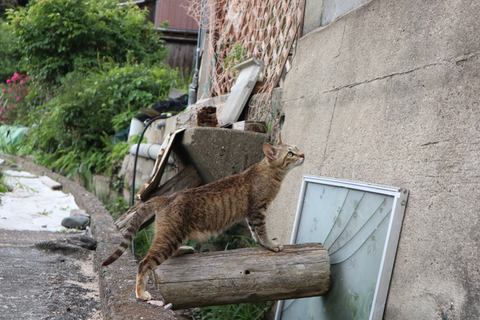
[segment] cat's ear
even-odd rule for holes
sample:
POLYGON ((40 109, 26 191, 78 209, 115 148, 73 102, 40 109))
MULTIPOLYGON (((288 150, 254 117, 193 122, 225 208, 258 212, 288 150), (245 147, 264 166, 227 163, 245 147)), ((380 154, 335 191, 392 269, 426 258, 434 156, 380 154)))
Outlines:
POLYGON ((263 145, 263 149, 264 155, 268 158, 266 159, 272 160, 272 161, 276 159, 275 154, 276 156, 276 151, 274 147, 270 144, 268 143, 264 143, 263 145))
POLYGON ((281 130, 279 130, 278 133, 277 139, 277 143, 278 145, 282 145, 283 144, 281 134, 281 130))

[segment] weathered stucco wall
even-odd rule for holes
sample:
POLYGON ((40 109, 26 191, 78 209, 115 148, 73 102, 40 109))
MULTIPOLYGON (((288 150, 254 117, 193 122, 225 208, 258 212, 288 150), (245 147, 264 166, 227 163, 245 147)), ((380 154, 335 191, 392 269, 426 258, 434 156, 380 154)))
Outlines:
POLYGON ((311 32, 299 40, 292 70, 288 73, 283 90, 282 104, 286 117, 282 133, 284 141, 297 145, 306 152, 305 164, 288 175, 277 198, 269 210, 269 235, 288 243, 293 222, 303 174, 318 175, 370 182, 407 188, 410 192, 385 315, 385 319, 480 319, 480 77, 480 1, 456 1, 374 0, 368 4, 325 27, 311 32))

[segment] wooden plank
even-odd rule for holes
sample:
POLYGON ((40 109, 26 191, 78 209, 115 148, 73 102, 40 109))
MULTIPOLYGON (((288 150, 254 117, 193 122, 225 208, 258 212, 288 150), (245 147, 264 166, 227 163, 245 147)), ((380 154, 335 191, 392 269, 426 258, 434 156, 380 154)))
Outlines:
POLYGON ((157 158, 155 165, 155 171, 153 175, 146 184, 145 183, 137 194, 137 198, 143 201, 149 198, 150 193, 157 188, 160 182, 167 163, 168 158, 175 144, 180 142, 182 136, 185 129, 181 129, 174 132, 167 137, 168 141, 164 150, 160 152, 157 158), (160 161, 158 160, 160 157, 160 161))
POLYGON ((231 124, 237 121, 258 79, 263 68, 263 63, 255 59, 250 59, 236 66, 237 70, 239 70, 239 74, 234 85, 233 86, 224 107, 218 115, 218 121, 220 126, 231 124))
POLYGON ((321 244, 303 244, 299 245, 287 245, 282 252, 273 252, 259 247, 217 252, 193 254, 170 258, 156 269, 159 289, 167 302, 173 304, 173 308, 178 309, 203 306, 297 298, 322 295, 328 292, 330 285, 330 266, 328 252, 321 244))
POLYGON ((42 183, 48 187, 53 190, 61 190, 62 188, 62 184, 54 180, 47 176, 41 176, 39 179, 42 183))

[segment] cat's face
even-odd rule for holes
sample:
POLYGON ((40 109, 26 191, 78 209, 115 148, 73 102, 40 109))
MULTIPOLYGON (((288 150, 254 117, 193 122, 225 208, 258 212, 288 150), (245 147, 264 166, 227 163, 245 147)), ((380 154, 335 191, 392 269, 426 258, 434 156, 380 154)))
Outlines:
POLYGON ((304 163, 305 157, 304 153, 300 151, 298 147, 291 145, 284 144, 272 145, 268 144, 264 144, 263 149, 265 155, 270 165, 280 167, 283 169, 289 170, 304 163))

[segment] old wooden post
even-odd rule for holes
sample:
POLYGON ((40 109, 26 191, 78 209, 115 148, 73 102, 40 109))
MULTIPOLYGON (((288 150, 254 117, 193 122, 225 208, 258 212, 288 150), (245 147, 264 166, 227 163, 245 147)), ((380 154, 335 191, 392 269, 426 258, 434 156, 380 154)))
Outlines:
POLYGON ((272 252, 260 247, 196 254, 188 254, 183 256, 170 258, 157 268, 156 272, 159 288, 166 301, 173 304, 173 308, 178 309, 201 306, 264 301, 305 297, 322 295, 328 292, 330 284, 330 268, 328 252, 321 244, 302 244, 300 245, 287 245, 282 252, 272 252))

